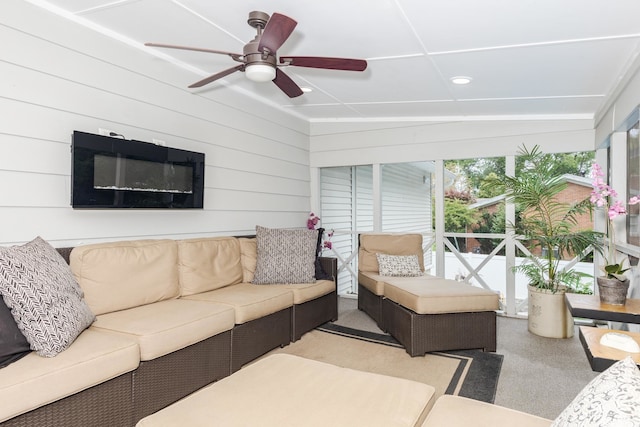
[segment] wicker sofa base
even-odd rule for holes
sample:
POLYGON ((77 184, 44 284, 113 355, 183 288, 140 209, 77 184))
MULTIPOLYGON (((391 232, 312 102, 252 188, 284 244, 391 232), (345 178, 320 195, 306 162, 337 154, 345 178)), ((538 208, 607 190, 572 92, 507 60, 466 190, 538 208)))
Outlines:
POLYGON ((297 304, 293 306, 292 321, 292 327, 291 341, 294 342, 298 340, 307 332, 329 321, 336 321, 338 316, 337 299, 337 291, 334 291, 321 297, 309 301, 302 304, 297 304))
POLYGON ((232 331, 227 331, 166 355, 149 361, 143 361, 133 375, 133 403, 134 423, 140 419, 169 405, 199 389, 213 382, 230 375, 231 371, 231 343, 232 331))
POLYGON ((291 339, 291 330, 292 306, 272 314, 241 324, 235 325, 232 334, 231 361, 231 373, 236 372, 244 365, 260 356, 277 347, 283 347, 289 344, 291 339))
POLYGON ((418 314, 385 297, 382 302, 383 307, 384 329, 402 344, 411 356, 421 356, 428 352, 471 349, 481 349, 485 351, 496 351, 496 311, 490 311, 454 313, 432 314, 418 314))
POLYGON ((374 320, 380 329, 385 330, 384 323, 382 306, 383 296, 376 295, 367 288, 359 283, 358 288, 358 309, 365 313, 374 320))
POLYGON ((129 372, 80 392, 0 423, 2 427, 62 426, 69 427, 80 427, 93 426, 97 427, 130 426, 134 424, 132 417, 132 373, 129 372))

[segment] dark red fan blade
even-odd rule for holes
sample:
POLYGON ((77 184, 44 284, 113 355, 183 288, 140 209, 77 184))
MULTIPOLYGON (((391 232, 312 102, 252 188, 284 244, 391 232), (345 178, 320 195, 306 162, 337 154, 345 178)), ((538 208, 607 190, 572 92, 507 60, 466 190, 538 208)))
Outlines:
POLYGON ((236 71, 243 70, 246 65, 242 64, 225 70, 210 76, 193 84, 187 87, 192 88, 197 88, 203 86, 216 80, 231 74, 236 71))
POLYGON ((287 75, 281 70, 276 68, 276 76, 273 81, 285 94, 291 98, 299 96, 303 94, 303 92, 299 86, 287 75))
POLYGON ((260 40, 258 47, 259 52, 263 52, 266 47, 269 51, 274 54, 287 39, 293 31, 297 24, 296 21, 282 14, 274 13, 267 23, 260 40))
POLYGON ((221 54, 230 56, 235 59, 244 56, 240 54, 229 52, 210 49, 193 47, 174 45, 163 44, 155 43, 151 43, 147 42, 149 43, 145 43, 145 46, 153 47, 168 48, 173 49, 194 51, 210 53, 221 54))
POLYGON ((344 58, 318 57, 299 57, 285 56, 280 58, 280 63, 294 66, 314 68, 329 69, 355 71, 364 71, 367 67, 367 63, 365 60, 344 58))

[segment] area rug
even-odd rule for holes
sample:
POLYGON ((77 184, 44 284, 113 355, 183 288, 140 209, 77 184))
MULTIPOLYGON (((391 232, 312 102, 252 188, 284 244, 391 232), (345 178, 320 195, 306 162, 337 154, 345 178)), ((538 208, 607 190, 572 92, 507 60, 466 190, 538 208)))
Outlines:
POLYGON ((501 355, 474 350, 430 353, 420 357, 410 357, 402 347, 390 336, 327 323, 319 328, 306 334, 298 341, 270 353, 287 353, 344 367, 408 379, 429 384, 436 389, 436 398, 443 394, 457 395, 492 403, 494 402, 498 379, 503 359, 501 355))

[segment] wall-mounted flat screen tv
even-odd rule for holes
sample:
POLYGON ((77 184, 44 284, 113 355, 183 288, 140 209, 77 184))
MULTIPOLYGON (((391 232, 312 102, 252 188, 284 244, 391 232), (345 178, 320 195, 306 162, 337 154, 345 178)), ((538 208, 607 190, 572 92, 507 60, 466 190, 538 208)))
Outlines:
POLYGON ((203 208, 205 158, 204 154, 145 142, 74 131, 72 142, 72 178, 71 205, 75 208, 203 208))

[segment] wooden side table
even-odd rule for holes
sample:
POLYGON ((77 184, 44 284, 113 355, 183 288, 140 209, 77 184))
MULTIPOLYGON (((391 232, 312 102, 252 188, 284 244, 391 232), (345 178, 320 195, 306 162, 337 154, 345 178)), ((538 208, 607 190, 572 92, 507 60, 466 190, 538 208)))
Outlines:
POLYGON ((566 293, 565 296, 568 308, 573 317, 577 317, 626 323, 633 323, 640 324, 640 299, 627 299, 625 305, 621 305, 601 304, 599 296, 591 295, 566 293))
MULTIPOLYGON (((600 372, 604 371, 616 361, 621 360, 630 355, 636 364, 640 365, 640 353, 630 353, 610 347, 604 346, 600 344, 600 338, 606 333, 613 331, 609 329, 592 327, 588 326, 579 326, 579 337, 593 371, 600 372)), ((616 330, 615 332, 631 336, 640 345, 640 333, 636 333, 616 330)))
MULTIPOLYGON (((569 311, 573 317, 586 318, 590 319, 640 324, 640 299, 627 299, 626 304, 622 305, 601 304, 599 296, 567 293, 565 297, 569 311)), ((613 331, 609 329, 586 326, 579 326, 579 338, 593 371, 602 372, 618 360, 631 356, 636 363, 640 365, 640 353, 630 353, 600 344, 600 339, 605 333, 613 331)), ((640 333, 636 333, 616 330, 615 332, 623 333, 632 337, 640 344, 640 333)))

